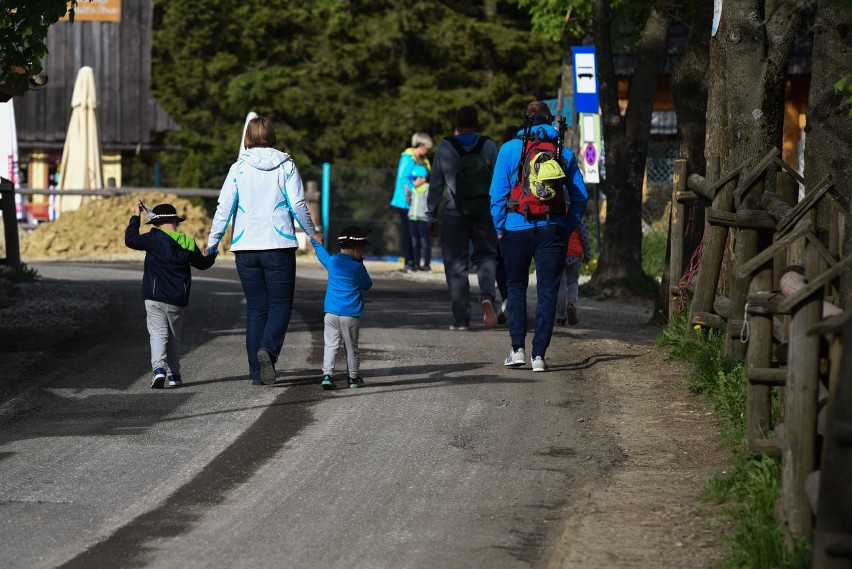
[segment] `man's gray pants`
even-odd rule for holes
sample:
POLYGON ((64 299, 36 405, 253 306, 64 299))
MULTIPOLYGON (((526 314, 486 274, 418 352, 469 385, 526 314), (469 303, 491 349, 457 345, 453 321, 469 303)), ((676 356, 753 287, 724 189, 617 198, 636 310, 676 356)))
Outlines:
POLYGON ((341 316, 326 313, 324 320, 324 357, 322 370, 324 375, 333 375, 336 357, 342 340, 346 350, 349 378, 353 379, 359 377, 360 367, 360 360, 358 343, 359 337, 360 317, 341 316))
POLYGON ((576 305, 578 300, 580 268, 581 268, 579 258, 573 258, 578 260, 566 264, 561 277, 559 290, 557 298, 556 312, 557 318, 565 319, 567 306, 569 304, 576 305))
POLYGON ((159 368, 167 368, 171 375, 181 375, 181 337, 185 307, 145 299, 145 305, 147 316, 147 324, 150 340, 152 370, 159 368))
POLYGON ((447 284, 451 298, 453 317, 457 321, 471 318, 469 271, 471 264, 476 268, 480 295, 489 296, 493 301, 496 297, 496 272, 498 253, 497 235, 490 215, 474 218, 445 214, 441 219, 441 248, 447 284))

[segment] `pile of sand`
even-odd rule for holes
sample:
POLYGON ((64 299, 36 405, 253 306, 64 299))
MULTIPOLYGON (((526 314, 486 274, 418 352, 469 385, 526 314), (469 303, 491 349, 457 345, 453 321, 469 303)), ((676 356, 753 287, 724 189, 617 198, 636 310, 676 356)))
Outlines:
MULTIPOLYGON (((203 208, 173 194, 146 192, 103 198, 88 198, 77 211, 62 213, 56 221, 43 223, 30 234, 21 240, 21 255, 25 258, 64 257, 86 257, 126 253, 130 251, 124 244, 124 233, 136 202, 141 199, 150 209, 161 203, 171 203, 186 221, 180 224, 178 231, 193 237, 201 247, 205 244, 212 220, 203 208)), ((220 247, 220 252, 229 250, 229 236, 220 247)), ((144 213, 140 233, 146 233, 152 226, 144 224, 144 213)))

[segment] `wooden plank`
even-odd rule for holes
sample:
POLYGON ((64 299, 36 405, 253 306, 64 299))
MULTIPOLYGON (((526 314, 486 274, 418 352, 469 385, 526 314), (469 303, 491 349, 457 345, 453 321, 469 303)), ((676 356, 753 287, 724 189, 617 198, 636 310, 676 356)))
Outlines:
POLYGON ((780 157, 776 156, 775 159, 775 163, 796 180, 800 184, 805 185, 805 180, 798 172, 795 168, 790 165, 780 157))
POLYGON ((755 182, 761 177, 768 166, 773 163, 774 159, 778 156, 778 149, 774 146, 745 176, 740 179, 736 189, 734 191, 734 196, 739 203, 751 189, 755 182))
POLYGON ((695 312, 692 317, 692 324, 710 328, 718 329, 722 328, 724 323, 722 318, 718 315, 707 312, 695 312))
POLYGON ((823 259, 829 267, 833 266, 837 263, 837 259, 825 248, 816 236, 812 233, 808 233, 806 237, 810 245, 817 249, 818 252, 823 259))
MULTIPOLYGON (((821 339, 807 334, 811 327, 819 321, 821 316, 822 294, 821 288, 797 306, 791 317, 790 338, 789 371, 784 400, 784 443, 782 465, 782 481, 781 504, 786 517, 784 521, 792 538, 811 536, 812 530, 812 515, 811 508, 804 491, 806 478, 815 469, 816 451, 817 395, 819 379, 820 345, 821 339)), ((810 247, 806 253, 806 276, 811 277, 821 271, 818 253, 810 247)))
POLYGON ((736 213, 732 212, 715 210, 712 207, 707 210, 707 221, 710 225, 722 227, 737 227, 737 218, 736 213))
POLYGON ((747 165, 746 161, 717 180, 713 180, 709 178, 705 178, 697 174, 693 174, 688 177, 687 184, 688 188, 705 197, 711 200, 715 199, 717 194, 723 186, 736 178, 747 165))
POLYGON ((699 199, 699 195, 692 191, 686 190, 688 191, 674 191, 673 196, 674 201, 682 203, 692 201, 699 199))
POLYGON ((746 440, 746 452, 756 456, 763 455, 778 458, 782 456, 782 449, 777 440, 773 439, 758 438, 758 439, 746 440))
POLYGON ((850 211, 849 202, 838 190, 836 187, 832 187, 826 195, 826 196, 832 203, 837 209, 845 214, 850 211))
POLYGON ((842 329, 851 318, 852 320, 852 309, 848 309, 840 314, 827 318, 811 328, 808 332, 809 335, 825 336, 831 334, 839 334, 842 329))
MULTIPOLYGON (((687 161, 683 159, 676 159, 674 165, 673 190, 673 196, 671 212, 670 237, 669 280, 673 282, 679 282, 684 270, 683 256, 684 236, 684 225, 686 214, 684 205, 675 198, 678 193, 683 193, 686 185, 687 161)), ((676 302, 670 297, 668 301, 668 312, 669 322, 673 319, 676 309, 676 302)))
POLYGON ((806 219, 796 227, 795 231, 784 235, 762 251, 743 264, 738 268, 737 277, 743 278, 751 273, 762 265, 772 260, 776 254, 787 247, 795 240, 804 236, 811 230, 813 225, 811 219, 806 219))
MULTIPOLYGON (((823 287, 826 283, 840 274, 849 267, 852 267, 852 253, 844 259, 815 278, 810 280, 806 286, 801 289, 795 294, 785 299, 779 306, 782 310, 790 311, 801 302, 823 287)), ((809 250, 813 250, 814 254, 818 256, 820 254, 814 249, 809 247, 809 250)))
POLYGON ((852 319, 847 319, 840 335, 842 339, 839 361, 832 359, 831 366, 837 369, 837 377, 843 378, 831 387, 826 412, 825 442, 821 459, 821 474, 814 544, 813 567, 820 569, 849 568, 852 564, 852 519, 849 513, 849 506, 852 502, 852 486, 849 482, 849 474, 852 470, 852 423, 852 371, 852 319), (845 556, 845 561, 839 558, 845 556))
POLYGON ((810 192, 779 221, 775 231, 782 233, 786 232, 789 227, 795 223, 817 203, 822 196, 826 193, 833 183, 833 177, 829 174, 810 192))
POLYGON ((761 291, 759 292, 752 292, 747 296, 748 310, 749 314, 770 314, 768 315, 785 314, 780 311, 779 305, 786 297, 780 293, 772 291, 761 291))
POLYGON ((778 386, 784 386, 787 381, 788 370, 783 368, 749 368, 747 378, 749 382, 761 385, 778 386))

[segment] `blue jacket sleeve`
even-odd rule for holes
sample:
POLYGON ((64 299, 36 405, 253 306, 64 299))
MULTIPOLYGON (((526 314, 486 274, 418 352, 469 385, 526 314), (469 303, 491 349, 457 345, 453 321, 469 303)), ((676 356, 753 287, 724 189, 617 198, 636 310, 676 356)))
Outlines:
POLYGON ((580 170, 577 161, 573 152, 566 149, 565 152, 567 164, 566 169, 567 178, 571 181, 567 184, 568 196, 570 201, 567 213, 568 231, 569 235, 578 225, 585 212, 588 197, 588 193, 580 170))
POLYGON ((397 208, 408 209, 408 205, 405 200, 406 194, 405 187, 409 182, 409 176, 415 164, 414 158, 407 152, 403 152, 400 158, 397 171, 394 192, 390 205, 397 208))
POLYGON ((147 251, 148 243, 150 240, 150 233, 146 233, 145 235, 140 235, 139 231, 140 227, 140 217, 135 215, 130 218, 130 220, 125 232, 125 245, 131 249, 138 250, 147 251))
POLYGON ((512 140, 506 143, 500 148, 495 165, 490 189, 491 207, 491 214, 497 234, 502 235, 504 231, 507 212, 506 203, 510 195, 514 171, 520 158, 520 150, 521 142, 512 140))
POLYGON ((317 256, 322 265, 327 268, 327 264, 330 257, 329 253, 326 250, 320 243, 312 239, 310 241, 314 248, 317 256))
POLYGON ((372 286, 372 281, 363 263, 358 267, 356 274, 356 281, 362 290, 369 290, 372 286))

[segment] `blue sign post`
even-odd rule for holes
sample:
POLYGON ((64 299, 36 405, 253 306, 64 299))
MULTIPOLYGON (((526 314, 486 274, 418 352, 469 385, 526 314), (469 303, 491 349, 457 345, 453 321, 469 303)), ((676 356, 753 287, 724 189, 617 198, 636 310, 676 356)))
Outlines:
POLYGON ((574 76, 574 110, 579 113, 599 113, 598 82, 597 78, 595 50, 594 46, 573 46, 572 51, 572 57, 574 76))

